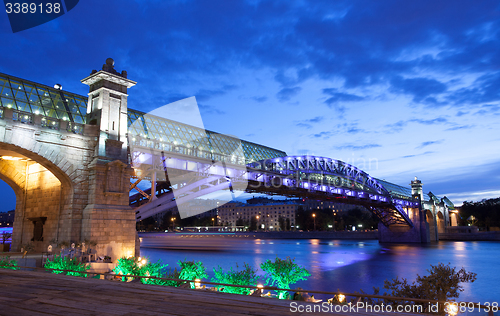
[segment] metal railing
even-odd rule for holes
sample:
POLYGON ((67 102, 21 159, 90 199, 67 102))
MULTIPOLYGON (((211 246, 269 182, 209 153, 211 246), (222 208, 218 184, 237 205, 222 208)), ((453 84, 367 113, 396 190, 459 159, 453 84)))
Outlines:
MULTIPOLYGON (((459 307, 461 303, 474 308, 483 309, 490 316, 494 316, 493 306, 473 302, 459 301, 442 301, 426 299, 403 297, 399 297, 361 293, 351 293, 324 291, 301 289, 285 289, 272 286, 257 286, 241 285, 204 281, 198 279, 192 280, 149 276, 131 275, 125 275, 106 272, 98 272, 78 271, 62 269, 56 269, 35 267, 13 266, 18 270, 42 270, 47 272, 52 271, 58 271, 82 274, 86 275, 87 278, 95 277, 97 275, 110 276, 114 278, 152 279, 167 281, 179 282, 182 284, 188 284, 192 283, 197 284, 212 285, 228 287, 246 288, 254 290, 285 291, 289 292, 308 293, 341 296, 345 297, 345 300, 339 304, 355 304, 365 298, 383 300, 383 302, 390 301, 397 303, 405 303, 409 302, 420 303, 424 303, 428 306, 432 304, 439 304, 439 306, 443 307, 447 304, 455 304, 459 307), (353 297, 358 299, 347 303, 347 297, 353 297)), ((199 287, 193 290, 203 290, 199 287)), ((423 313, 427 312, 424 308, 423 313)))

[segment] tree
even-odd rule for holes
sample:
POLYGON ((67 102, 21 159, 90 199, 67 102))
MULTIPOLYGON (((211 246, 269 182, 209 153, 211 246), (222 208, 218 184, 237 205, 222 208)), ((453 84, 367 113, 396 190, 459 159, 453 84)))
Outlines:
MULTIPOLYGON (((201 261, 180 261, 179 259, 178 264, 181 268, 182 269, 179 276, 179 279, 186 280, 194 280, 198 279, 207 278, 208 276, 206 273, 206 269, 201 261)), ((194 282, 191 282, 191 288, 194 290, 195 286, 194 282)))
MULTIPOLYGON (((234 271, 230 268, 229 272, 224 273, 222 269, 219 265, 218 269, 214 268, 214 278, 212 278, 212 282, 215 282, 227 284, 243 285, 252 286, 256 286, 259 278, 256 274, 256 270, 255 270, 246 263, 244 263, 244 269, 240 271, 234 271)), ((216 286, 220 291, 230 293, 247 295, 250 294, 250 289, 246 288, 223 286, 216 286)))
MULTIPOLYGON (((406 278, 401 279, 397 278, 391 281, 384 280, 384 288, 392 291, 389 295, 399 297, 418 298, 431 300, 446 301, 450 298, 458 298, 460 293, 464 290, 460 283, 475 282, 477 273, 468 272, 463 268, 457 271, 455 267, 450 267, 450 264, 446 265, 440 263, 435 266, 431 265, 431 269, 427 270, 430 274, 426 276, 417 275, 416 282, 409 284, 406 278)), ((444 306, 439 306, 441 311, 444 309, 444 306)), ((397 304, 402 302, 393 302, 397 304)))
MULTIPOLYGON (((285 259, 281 259, 276 257, 275 261, 268 260, 260 265, 261 269, 267 274, 265 275, 266 281, 266 285, 276 286, 283 289, 290 289, 290 285, 295 283, 301 280, 307 280, 307 277, 311 275, 305 268, 300 266, 296 264, 294 258, 293 260, 288 257, 285 259)), ((285 299, 288 291, 278 291, 280 299, 285 299)))

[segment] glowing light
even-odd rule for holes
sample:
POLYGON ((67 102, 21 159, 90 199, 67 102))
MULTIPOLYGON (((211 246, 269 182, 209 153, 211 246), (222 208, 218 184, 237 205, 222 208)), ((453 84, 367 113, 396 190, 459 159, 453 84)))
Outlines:
POLYGON ((337 297, 339 302, 342 303, 345 299, 345 295, 341 294, 338 294, 337 297))
POLYGON ((199 279, 195 279, 195 287, 198 288, 199 288, 201 284, 200 285, 201 280, 199 279))
POLYGON ((450 302, 450 304, 448 306, 448 315, 453 316, 457 315, 458 313, 458 306, 456 302, 450 302))
POLYGON ((263 289, 263 285, 262 284, 258 284, 257 287, 259 289, 263 289))
POLYGON ((24 159, 20 157, 6 156, 5 156, 0 157, 4 160, 9 160, 14 161, 20 160, 24 159))

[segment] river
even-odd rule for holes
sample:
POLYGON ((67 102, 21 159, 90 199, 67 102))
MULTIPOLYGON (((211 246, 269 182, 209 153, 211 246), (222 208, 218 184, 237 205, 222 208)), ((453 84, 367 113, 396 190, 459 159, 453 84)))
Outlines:
MULTIPOLYGON (((154 262, 160 260, 174 269, 178 260, 201 260, 211 278, 213 267, 221 266, 225 270, 246 263, 258 268, 263 261, 270 259, 290 257, 310 271, 311 275, 307 281, 302 281, 293 286, 311 290, 353 292, 362 289, 367 293, 373 294, 373 287, 380 287, 382 295, 384 280, 397 277, 406 278, 410 281, 415 280, 417 274, 426 275, 431 264, 435 265, 441 262, 459 268, 463 267, 468 271, 477 273, 477 280, 473 283, 462 284, 465 290, 460 296, 460 300, 479 302, 500 302, 500 292, 498 288, 500 284, 500 242, 461 242, 443 241, 426 245, 379 244, 377 240, 336 240, 314 239, 247 239, 225 240, 214 238, 202 241, 199 247, 169 247, 169 237, 144 238, 141 247, 141 255, 147 257, 154 262)), ((325 298, 320 295, 315 297, 325 298)))

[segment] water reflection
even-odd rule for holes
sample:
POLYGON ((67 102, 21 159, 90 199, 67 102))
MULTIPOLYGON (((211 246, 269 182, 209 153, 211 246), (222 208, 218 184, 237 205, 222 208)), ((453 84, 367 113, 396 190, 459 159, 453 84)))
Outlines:
MULTIPOLYGON (((496 286, 500 283, 500 267, 496 254, 500 252, 500 242, 441 242, 428 245, 394 244, 379 245, 378 241, 320 240, 316 239, 308 240, 259 240, 243 239, 225 241, 224 248, 216 252, 196 250, 176 250, 141 248, 141 254, 155 261, 159 259, 175 268, 177 260, 201 260, 207 268, 208 275, 213 275, 212 269, 220 265, 224 269, 235 268, 237 262, 240 269, 245 261, 254 267, 260 267, 261 263, 269 259, 273 260, 277 257, 284 258, 288 256, 295 258, 297 263, 306 267, 312 274, 308 281, 303 281, 294 286, 315 290, 353 292, 362 289, 368 293, 372 293, 372 287, 383 287, 384 280, 399 277, 414 281, 417 275, 426 275, 431 264, 435 265, 440 262, 461 268, 477 273, 479 279, 471 284, 464 284, 465 290, 459 300, 500 302, 500 296, 496 286)), ((204 240, 204 245, 210 249, 216 245, 220 246, 220 240, 204 240)))

